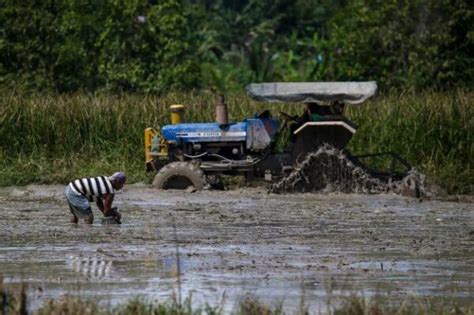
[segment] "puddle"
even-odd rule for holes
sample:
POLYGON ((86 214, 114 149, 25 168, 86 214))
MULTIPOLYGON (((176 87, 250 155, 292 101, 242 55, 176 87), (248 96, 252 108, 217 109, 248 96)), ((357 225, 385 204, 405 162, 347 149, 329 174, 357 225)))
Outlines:
POLYGON ((223 305, 225 311, 231 311, 244 296, 251 295, 270 305, 283 304, 285 311, 298 310, 302 297, 312 313, 327 310, 328 295, 333 299, 362 291, 365 295, 388 294, 392 300, 402 300, 411 295, 445 297, 472 305, 474 270, 473 204, 436 201, 420 201, 389 195, 299 194, 283 196, 263 193, 259 190, 241 190, 221 192, 158 192, 143 186, 128 187, 116 200, 125 222, 120 226, 101 226, 97 210, 94 226, 70 226, 66 202, 62 199, 60 186, 29 186, 23 193, 20 188, 0 190, 3 199, 0 208, 0 274, 6 286, 28 282, 33 310, 49 299, 69 294, 87 298, 97 298, 105 305, 115 305, 137 296, 152 300, 166 301, 180 290, 183 297, 192 296, 194 305, 223 305))

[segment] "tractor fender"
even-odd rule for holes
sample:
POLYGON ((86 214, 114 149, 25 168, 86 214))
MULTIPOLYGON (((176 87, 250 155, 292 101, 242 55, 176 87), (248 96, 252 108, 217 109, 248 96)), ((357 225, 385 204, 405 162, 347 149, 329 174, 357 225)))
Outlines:
POLYGON ((204 172, 199 167, 199 163, 187 162, 173 162, 166 165, 162 168, 159 171, 156 175, 153 182, 153 187, 160 189, 186 189, 190 186, 193 186, 195 190, 200 190, 208 188, 208 184, 204 172))

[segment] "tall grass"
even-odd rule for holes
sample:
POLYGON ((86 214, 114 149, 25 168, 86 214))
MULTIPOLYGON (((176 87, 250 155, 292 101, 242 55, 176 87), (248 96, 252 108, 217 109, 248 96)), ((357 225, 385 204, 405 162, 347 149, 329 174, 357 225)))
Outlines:
MULTIPOLYGON (((187 298, 183 304, 177 303, 176 299, 171 299, 165 302, 150 302, 137 298, 129 300, 113 308, 100 306, 95 300, 82 300, 76 297, 68 296, 49 301, 35 311, 29 311, 29 298, 26 292, 26 286, 22 285, 20 293, 5 288, 0 284, 0 314, 25 315, 31 314, 40 315, 54 314, 61 315, 162 315, 217 315, 224 314, 222 305, 218 307, 206 305, 202 307, 196 307, 192 305, 191 298, 187 298)), ((472 303, 462 305, 454 301, 444 298, 437 298, 407 297, 403 302, 388 302, 376 296, 368 298, 354 294, 339 301, 329 301, 327 313, 338 315, 362 315, 369 314, 388 315, 437 314, 441 315, 448 314, 470 315, 474 314, 472 303), (339 306, 330 305, 336 302, 339 306)), ((281 304, 273 307, 260 302, 256 298, 248 297, 237 304, 231 314, 240 315, 278 315, 285 314, 281 304)), ((308 309, 304 308, 288 314, 309 314, 308 309)))
POLYGON ((384 151, 398 152, 414 165, 427 174, 438 184, 452 193, 474 193, 474 170, 472 169, 474 158, 474 94, 458 90, 444 93, 429 92, 392 94, 384 97, 378 97, 364 106, 355 106, 350 108, 348 114, 360 127, 350 144, 350 148, 356 153, 384 151))
MULTIPOLYGON (((20 92, 2 90, 0 96, 0 186, 34 183, 64 183, 76 177, 109 173, 119 169, 126 171, 132 182, 146 180, 143 162, 143 132, 146 127, 156 127, 169 123, 169 105, 183 103, 186 107, 185 117, 188 122, 214 122, 215 96, 202 92, 173 93, 160 97, 152 95, 93 95, 82 93, 63 95, 33 95, 20 92)), ((472 170, 474 122, 473 118, 474 104, 471 93, 464 91, 446 92, 402 93, 379 97, 365 105, 349 107, 348 114, 360 127, 350 144, 350 149, 356 153, 385 151, 389 150, 398 152, 452 193, 472 193, 474 178, 472 170)), ((228 96, 230 120, 237 121, 268 108, 277 117, 279 110, 294 114, 302 112, 302 107, 290 104, 268 104, 254 102, 244 94, 228 96)))

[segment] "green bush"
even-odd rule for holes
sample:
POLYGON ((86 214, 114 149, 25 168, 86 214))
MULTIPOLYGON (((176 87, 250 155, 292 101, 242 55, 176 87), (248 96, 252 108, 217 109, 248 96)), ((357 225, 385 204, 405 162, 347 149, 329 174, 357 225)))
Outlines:
POLYGON ((19 85, 31 90, 67 92, 67 91, 88 90, 159 92, 169 89, 189 88, 197 86, 197 63, 193 55, 194 50, 189 35, 189 24, 182 10, 178 0, 167 0, 153 6, 144 0, 134 1, 111 0, 103 1, 82 1, 78 0, 56 1, 52 0, 19 2, 7 0, 0 4, 0 85, 13 87, 19 85))
POLYGON ((144 0, 132 1, 117 0, 95 1, 67 0, 63 1, 47 0, 17 1, 7 0, 0 3, 0 86, 16 87, 21 86, 32 91, 70 92, 83 90, 88 91, 152 92, 166 95, 170 91, 199 89, 214 84, 208 70, 213 67, 217 69, 213 73, 221 72, 228 90, 237 91, 249 82, 280 81, 376 80, 385 92, 395 88, 437 89, 444 90, 456 87, 473 88, 474 11, 467 0, 364 1, 360 0, 308 1, 267 0, 229 1, 194 1, 182 0, 148 1, 144 0))

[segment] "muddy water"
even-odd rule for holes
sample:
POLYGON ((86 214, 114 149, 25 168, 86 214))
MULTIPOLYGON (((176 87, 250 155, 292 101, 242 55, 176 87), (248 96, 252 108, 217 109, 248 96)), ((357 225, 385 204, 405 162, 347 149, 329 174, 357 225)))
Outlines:
POLYGON ((222 305, 225 311, 230 311, 241 298, 250 295, 272 305, 282 304, 289 312, 298 308, 302 299, 311 312, 327 312, 328 304, 335 305, 341 296, 356 293, 384 295, 394 302, 409 297, 445 297, 471 306, 474 293, 474 203, 438 201, 422 201, 389 195, 304 194, 275 195, 256 190, 238 190, 222 192, 159 192, 142 185, 131 185, 116 197, 116 205, 122 210, 123 224, 102 226, 96 210, 96 221, 93 226, 69 224, 68 211, 60 186, 32 186, 21 188, 5 188, 0 190, 0 273, 6 286, 17 286, 23 282, 28 282, 31 307, 36 308, 49 299, 69 294, 87 298, 98 298, 104 305, 115 305, 138 295, 146 299, 163 301, 173 296, 191 297, 194 304, 222 305))

